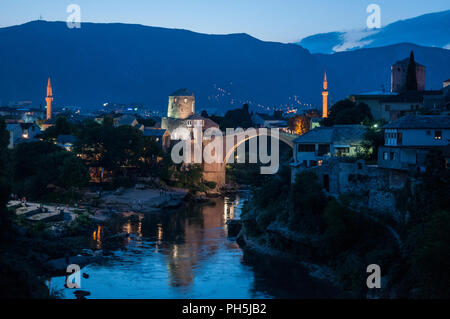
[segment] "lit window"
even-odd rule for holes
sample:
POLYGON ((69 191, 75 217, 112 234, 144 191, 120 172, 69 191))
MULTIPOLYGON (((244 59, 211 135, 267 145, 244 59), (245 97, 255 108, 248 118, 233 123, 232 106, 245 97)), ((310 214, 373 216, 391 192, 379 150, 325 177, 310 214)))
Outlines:
POLYGON ((435 133, 435 140, 442 140, 442 131, 438 130, 436 130, 435 133))

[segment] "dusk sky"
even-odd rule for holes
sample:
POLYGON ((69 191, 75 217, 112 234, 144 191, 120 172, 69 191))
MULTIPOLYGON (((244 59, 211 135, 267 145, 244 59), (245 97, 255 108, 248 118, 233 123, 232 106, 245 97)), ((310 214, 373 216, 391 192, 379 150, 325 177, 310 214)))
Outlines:
POLYGON ((69 4, 78 4, 81 8, 82 22, 113 22, 132 23, 171 28, 181 28, 203 33, 225 34, 230 33, 247 33, 262 40, 286 42, 296 41, 306 36, 323 32, 347 30, 364 28, 367 16, 366 7, 373 2, 381 7, 382 26, 400 19, 409 18, 427 13, 441 11, 450 9, 449 0, 377 0, 347 0, 343 1, 329 0, 125 0, 0 0, 0 27, 20 24, 40 18, 52 21, 65 21, 68 15, 66 9, 69 4))

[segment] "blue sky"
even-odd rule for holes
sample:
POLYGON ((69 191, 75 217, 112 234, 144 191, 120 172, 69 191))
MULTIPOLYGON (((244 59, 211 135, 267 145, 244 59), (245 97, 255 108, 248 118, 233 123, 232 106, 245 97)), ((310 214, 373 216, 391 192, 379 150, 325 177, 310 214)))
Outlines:
POLYGON ((441 11, 450 9, 450 2, 446 0, 324 0, 0 0, 0 27, 14 25, 36 20, 41 16, 45 20, 56 21, 65 21, 68 15, 66 9, 69 4, 78 4, 81 8, 82 22, 113 22, 134 23, 153 26, 188 29, 196 32, 220 34, 235 33, 247 33, 262 40, 286 42, 292 42, 316 33, 364 28, 367 16, 366 7, 373 3, 380 5, 382 26, 397 20, 412 17, 427 13, 441 11))

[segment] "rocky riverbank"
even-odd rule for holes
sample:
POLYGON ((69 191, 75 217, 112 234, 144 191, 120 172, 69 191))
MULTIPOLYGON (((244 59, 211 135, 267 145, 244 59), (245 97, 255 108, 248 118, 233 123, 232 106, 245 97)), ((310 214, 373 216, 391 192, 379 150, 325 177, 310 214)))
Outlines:
MULTIPOLYGON (((305 261, 299 256, 280 249, 275 249, 266 244, 261 244, 257 238, 248 237, 245 231, 245 227, 242 227, 239 232, 236 238, 237 242, 241 248, 251 250, 259 254, 264 255, 281 258, 288 259, 292 262, 293 261, 297 262, 300 266, 304 268, 311 277, 325 282, 336 288, 340 289, 344 288, 340 284, 337 276, 333 269, 325 265, 305 261)), ((304 239, 306 237, 296 234, 304 239)), ((292 237, 292 233, 286 236, 292 237)))
POLYGON ((342 256, 347 255, 342 261, 344 265, 336 264, 333 262, 319 262, 324 259, 321 252, 327 245, 320 236, 297 232, 291 230, 286 226, 275 223, 270 224, 266 229, 264 234, 255 235, 245 226, 250 222, 244 219, 240 231, 236 238, 237 243, 244 249, 247 249, 263 255, 273 256, 295 262, 305 269, 310 276, 342 291, 343 298, 364 298, 368 299, 395 298, 399 295, 399 288, 392 284, 392 280, 396 275, 396 271, 383 272, 381 277, 382 289, 367 289, 365 279, 368 275, 365 268, 368 266, 361 267, 360 257, 355 253, 349 253, 343 252, 342 256), (350 282, 357 283, 361 286, 357 289, 353 286, 349 286, 347 274, 359 274, 350 282), (357 273, 361 270, 361 274, 357 273))
POLYGON ((188 191, 184 189, 178 189, 174 188, 165 190, 159 189, 148 189, 130 188, 128 189, 120 189, 117 191, 104 194, 100 198, 100 203, 98 204, 98 208, 109 211, 125 212, 132 211, 140 213, 149 213, 161 211, 163 209, 175 208, 181 206, 188 193, 188 191))

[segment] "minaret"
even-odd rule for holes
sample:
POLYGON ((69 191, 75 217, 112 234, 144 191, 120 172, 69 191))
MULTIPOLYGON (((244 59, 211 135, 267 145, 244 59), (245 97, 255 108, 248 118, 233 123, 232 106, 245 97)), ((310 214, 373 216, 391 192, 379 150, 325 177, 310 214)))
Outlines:
POLYGON ((49 120, 51 119, 52 105, 53 99, 51 82, 50 81, 50 77, 48 78, 47 93, 46 100, 47 106, 47 110, 46 119, 49 120))
POLYGON ((325 72, 323 84, 323 90, 322 94, 323 98, 323 103, 322 116, 323 118, 327 118, 328 116, 328 94, 327 81, 326 72, 325 72))

